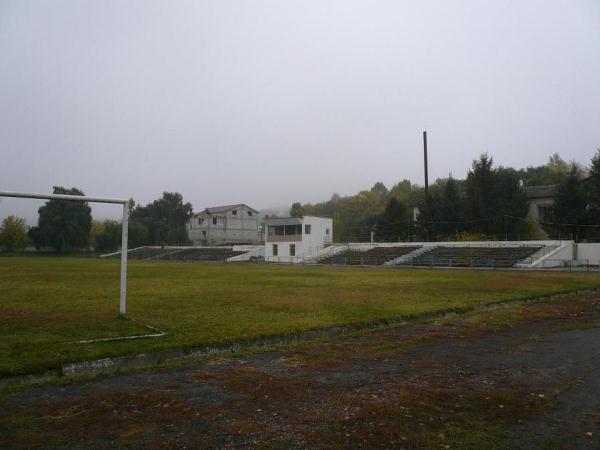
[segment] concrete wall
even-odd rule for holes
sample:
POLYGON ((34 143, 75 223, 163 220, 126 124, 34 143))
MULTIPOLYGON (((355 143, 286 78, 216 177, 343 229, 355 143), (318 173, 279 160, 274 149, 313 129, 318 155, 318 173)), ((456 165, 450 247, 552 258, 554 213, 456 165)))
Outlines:
POLYGON ((600 243, 578 243, 577 246, 577 260, 587 260, 590 265, 600 265, 600 243))
POLYGON ((259 227, 261 219, 259 213, 255 212, 244 205, 226 212, 217 214, 210 214, 203 212, 195 215, 188 224, 188 236, 194 245, 212 245, 240 243, 259 244, 263 241, 259 227), (216 224, 212 222, 216 218, 216 224))
POLYGON ((264 245, 233 245, 233 251, 243 251, 248 252, 241 255, 235 256, 227 259, 228 262, 233 262, 250 261, 264 258, 264 245))

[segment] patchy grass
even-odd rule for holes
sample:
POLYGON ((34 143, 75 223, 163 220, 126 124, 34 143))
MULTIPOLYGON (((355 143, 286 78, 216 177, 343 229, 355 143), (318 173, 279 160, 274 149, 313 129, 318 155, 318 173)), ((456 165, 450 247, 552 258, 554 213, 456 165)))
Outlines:
POLYGON ((88 447, 95 440, 111 442, 118 447, 148 432, 164 429, 175 421, 190 420, 192 408, 183 401, 165 391, 133 390, 126 392, 112 392, 99 394, 82 400, 68 400, 45 406, 34 412, 22 410, 12 416, 10 426, 13 432, 5 436, 0 442, 8 448, 24 448, 58 446, 86 442, 88 447), (61 429, 61 433, 52 432, 57 429, 61 429))
POLYGON ((450 310, 466 310, 479 304, 600 286, 598 274, 558 272, 508 272, 445 270, 378 270, 357 268, 272 266, 266 265, 129 262, 128 313, 131 318, 157 327, 169 333, 166 338, 90 344, 73 344, 74 341, 143 333, 147 330, 135 322, 118 319, 119 261, 46 256, 42 258, 24 257, 0 258, 0 375, 13 375, 59 368, 63 363, 172 348, 214 344, 323 327, 372 321, 401 316, 408 317, 450 310))
MULTIPOLYGON (((579 318, 592 323, 600 317, 598 295, 587 295, 543 303, 517 304, 472 312, 449 319, 380 330, 374 333, 301 344, 294 349, 244 358, 215 358, 201 365, 173 371, 153 371, 154 376, 140 377, 132 374, 93 383, 74 384, 73 389, 45 389, 0 398, 0 428, 10 432, 0 434, 0 448, 59 447, 196 448, 429 448, 450 449, 567 448, 556 439, 556 431, 564 432, 562 425, 547 436, 528 435, 526 425, 543 419, 562 406, 557 400, 574 380, 555 378, 555 370, 541 371, 535 367, 506 366, 514 351, 508 345, 516 338, 531 338, 579 318), (493 350, 501 362, 493 367, 476 356, 493 350), (487 336, 499 336, 503 341, 490 348, 487 336)), ((591 414, 592 421, 600 422, 600 414, 591 414)))

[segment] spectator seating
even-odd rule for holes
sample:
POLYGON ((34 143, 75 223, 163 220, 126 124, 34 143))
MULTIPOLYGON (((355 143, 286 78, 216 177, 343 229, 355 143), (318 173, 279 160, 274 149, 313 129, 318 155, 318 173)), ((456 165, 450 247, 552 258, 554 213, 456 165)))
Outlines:
POLYGON ((454 267, 482 267, 505 268, 513 267, 518 262, 532 255, 540 249, 540 246, 496 247, 480 247, 436 246, 436 247, 402 263, 402 265, 417 266, 454 267))
MULTIPOLYGON (((182 261, 226 261, 228 258, 246 253, 243 251, 233 251, 232 247, 193 247, 188 248, 152 247, 140 247, 128 251, 128 259, 133 260, 159 260, 182 261)), ((112 256, 115 257, 120 257, 120 252, 112 256)))
POLYGON ((166 253, 157 257, 156 259, 163 260, 194 261, 226 261, 228 258, 246 253, 243 251, 233 251, 231 247, 214 248, 206 247, 208 248, 198 247, 196 248, 183 249, 178 251, 166 253))
POLYGON ((380 265, 405 255, 420 248, 420 246, 397 246, 393 247, 375 247, 366 251, 348 250, 335 255, 326 257, 320 260, 319 263, 324 264, 357 265, 380 265))

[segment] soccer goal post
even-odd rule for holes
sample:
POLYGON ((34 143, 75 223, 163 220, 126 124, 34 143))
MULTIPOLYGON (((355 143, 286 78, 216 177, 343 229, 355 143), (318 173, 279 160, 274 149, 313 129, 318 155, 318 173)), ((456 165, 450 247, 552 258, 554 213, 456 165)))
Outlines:
POLYGON ((26 198, 37 199, 50 200, 54 199, 59 200, 74 201, 96 203, 122 204, 123 211, 122 222, 121 266, 120 267, 120 297, 119 312, 120 316, 124 317, 126 313, 127 279, 127 263, 128 241, 129 200, 97 197, 59 194, 50 194, 28 193, 5 191, 0 191, 0 197, 26 198))

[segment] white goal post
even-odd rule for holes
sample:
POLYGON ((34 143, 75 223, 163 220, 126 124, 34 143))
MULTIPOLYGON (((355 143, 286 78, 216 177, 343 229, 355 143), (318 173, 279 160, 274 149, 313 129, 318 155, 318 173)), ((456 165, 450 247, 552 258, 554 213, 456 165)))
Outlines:
POLYGON ((126 311, 127 266, 128 232, 129 200, 85 196, 58 194, 48 194, 28 193, 5 191, 0 191, 0 197, 26 198, 50 200, 54 199, 59 200, 75 201, 97 203, 123 204, 122 233, 121 258, 120 275, 120 303, 119 312, 120 316, 125 317, 126 311))

